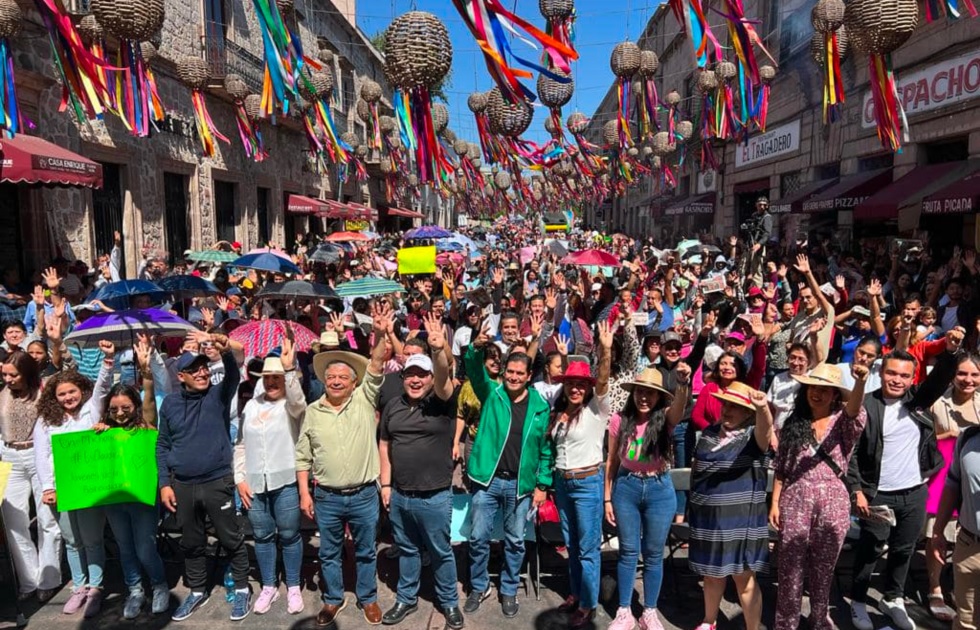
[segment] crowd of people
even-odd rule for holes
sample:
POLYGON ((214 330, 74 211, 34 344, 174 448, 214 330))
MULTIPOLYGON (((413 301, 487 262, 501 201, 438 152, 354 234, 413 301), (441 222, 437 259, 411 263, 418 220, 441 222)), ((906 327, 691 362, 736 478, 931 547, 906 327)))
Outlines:
POLYGON ((303 519, 315 522, 319 538, 321 605, 315 623, 329 627, 348 605, 341 562, 346 539, 354 544, 355 605, 369 624, 396 625, 418 609, 422 566, 431 566, 436 604, 450 628, 457 628, 493 594, 488 568, 495 523, 503 524, 498 600, 504 617, 516 617, 528 522, 556 511, 568 556, 568 595, 561 607, 571 629, 593 624, 600 598, 601 552, 609 536, 617 539, 616 608, 609 630, 662 629, 658 603, 673 523, 688 522, 688 566, 703 579, 704 617, 698 630, 714 630, 729 576, 734 581, 747 630, 760 628, 763 606, 757 575, 775 570, 777 629, 797 628, 806 584, 811 628, 830 629, 830 586, 848 530, 859 528, 849 600, 854 628, 872 630, 868 595, 875 565, 888 545, 877 608, 902 630, 916 627, 904 605, 905 582, 917 544, 926 539, 930 613, 960 629, 974 628, 980 542, 979 272, 975 251, 904 250, 865 242, 853 253, 828 242, 776 248, 765 198, 745 231, 719 243, 687 240, 677 246, 580 228, 562 238, 543 237, 538 225, 509 223, 468 232, 463 250, 440 254, 434 275, 398 276, 397 250, 413 244, 396 234, 321 260, 305 242, 292 253, 303 280, 333 288, 361 278, 394 279, 401 289, 340 299, 330 291, 314 297, 264 298, 260 290, 288 274, 181 260, 172 270, 165 256, 145 251, 140 277, 153 281, 183 273, 210 278, 221 293, 192 297, 137 295, 114 307, 86 293, 120 278, 119 248, 97 261, 94 272, 58 259, 30 291, 6 277, 2 297, 14 315, 3 327, 0 458, 13 466, 2 509, 21 598, 47 602, 62 586, 62 548, 70 570, 71 592, 63 613, 95 617, 102 607, 107 520, 128 590, 122 616, 135 619, 146 609, 182 622, 210 599, 206 537, 213 533, 230 565, 232 620, 269 612, 284 593, 289 614, 302 611, 303 519), (157 432, 158 506, 129 502, 59 512, 51 444, 53 434, 118 429, 157 432), (153 306, 173 311, 197 327, 180 340, 139 333, 130 349, 102 339, 96 349, 72 346, 72 329, 99 311, 153 306), (179 527, 187 595, 174 610, 156 540, 161 518, 171 513, 179 527), (377 603, 377 544, 389 534, 399 562, 395 604, 384 612, 377 603), (469 496, 468 578, 462 599, 450 525, 457 495, 469 496), (272 350, 253 356, 233 333, 249 320, 289 321, 272 350), (565 254, 595 248, 617 257, 609 267, 568 264, 565 254), (245 522, 250 525, 260 590, 251 593, 245 522), (944 592, 941 575, 953 542, 954 594, 944 592), (297 340, 297 328, 307 328, 320 340, 307 346, 297 340), (641 614, 632 606, 641 562, 641 614), (676 489, 677 473, 690 481, 676 489))

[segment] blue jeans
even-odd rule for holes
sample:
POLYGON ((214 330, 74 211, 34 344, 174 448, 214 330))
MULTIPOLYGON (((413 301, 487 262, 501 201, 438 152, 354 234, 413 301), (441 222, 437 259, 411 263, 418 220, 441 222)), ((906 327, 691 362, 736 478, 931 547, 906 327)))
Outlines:
POLYGON ((617 569, 620 607, 629 607, 631 603, 637 563, 641 550, 643 557, 643 599, 645 608, 656 608, 663 579, 663 551, 676 507, 676 495, 669 474, 643 478, 620 472, 613 486, 612 501, 619 537, 619 555, 617 569))
POLYGON ((396 598, 398 602, 410 605, 416 604, 421 576, 421 551, 426 548, 431 556, 437 602, 443 609, 458 606, 457 573, 455 559, 451 543, 452 490, 448 489, 426 496, 408 496, 395 489, 391 493, 390 516, 394 541, 399 551, 399 575, 396 598))
POLYGON ((526 519, 531 505, 531 497, 517 497, 517 479, 507 480, 495 476, 487 487, 474 483, 475 490, 472 497, 470 509, 472 524, 469 545, 471 571, 471 590, 482 593, 489 588, 488 566, 491 540, 497 510, 503 511, 504 545, 504 565, 501 572, 500 593, 505 596, 515 596, 520 582, 520 571, 524 558, 524 536, 526 519))
POLYGON ((86 587, 102 588, 106 558, 104 544, 105 512, 100 506, 57 513, 57 521, 61 530, 66 550, 66 555, 73 581, 73 591, 86 587))
POLYGON ((324 604, 339 605, 344 601, 344 584, 342 568, 342 551, 344 543, 345 525, 349 526, 354 543, 356 567, 356 582, 355 593, 360 604, 368 604, 377 601, 376 564, 376 533, 379 516, 379 499, 377 485, 369 484, 354 494, 344 495, 330 493, 317 486, 314 495, 315 514, 320 533, 320 545, 319 556, 325 591, 321 598, 324 604))
POLYGON ((296 482, 272 491, 263 493, 254 493, 247 516, 252 526, 255 542, 255 554, 262 585, 271 587, 277 584, 277 556, 276 533, 282 548, 285 582, 287 587, 299 586, 303 550, 300 532, 300 513, 298 489, 296 482))
MULTIPOLYGON (((686 420, 676 424, 673 434, 674 450, 675 454, 674 463, 674 467, 687 467, 691 464, 688 449, 689 444, 693 447, 695 443, 694 435, 695 425, 686 420)), ((676 512, 677 516, 686 514, 687 496, 687 492, 683 491, 676 491, 676 497, 677 501, 676 512)))
POLYGON ((151 586, 166 585, 167 580, 163 562, 157 550, 157 534, 159 518, 159 507, 133 502, 105 506, 104 511, 118 545, 125 584, 131 589, 141 588, 142 573, 141 568, 146 570, 151 586))
POLYGON ((592 609, 597 606, 599 592, 601 563, 600 552, 602 533, 602 517, 604 506, 604 473, 601 469, 598 474, 582 479, 565 479, 561 473, 555 473, 555 499, 559 512, 562 530, 568 553, 568 566, 571 595, 579 599, 580 608, 592 609))

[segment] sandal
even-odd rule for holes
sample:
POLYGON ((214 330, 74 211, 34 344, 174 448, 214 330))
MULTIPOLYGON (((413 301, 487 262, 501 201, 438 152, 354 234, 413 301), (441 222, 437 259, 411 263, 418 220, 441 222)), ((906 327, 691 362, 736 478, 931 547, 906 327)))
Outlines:
POLYGON ((928 594, 929 608, 930 614, 935 618, 941 621, 950 622, 955 618, 955 611, 948 606, 945 602, 943 595, 938 593, 928 594))

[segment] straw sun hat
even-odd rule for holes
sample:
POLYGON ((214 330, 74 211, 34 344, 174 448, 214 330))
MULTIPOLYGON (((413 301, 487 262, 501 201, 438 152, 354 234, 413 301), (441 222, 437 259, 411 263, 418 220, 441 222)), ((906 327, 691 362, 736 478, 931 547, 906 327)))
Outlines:
POLYGON ((756 390, 741 382, 736 381, 731 383, 728 387, 717 392, 713 392, 710 394, 721 401, 734 404, 753 411, 757 408, 752 402, 751 396, 756 390))
POLYGON ((843 384, 843 375, 841 370, 838 366, 824 363, 820 363, 806 374, 801 376, 791 377, 801 384, 810 385, 831 387, 839 389, 845 397, 850 394, 850 390, 843 384))
POLYGON ((652 389, 661 393, 669 398, 673 398, 673 394, 667 390, 664 383, 663 374, 658 368, 647 368, 642 372, 632 381, 620 385, 624 390, 631 392, 638 387, 652 389))

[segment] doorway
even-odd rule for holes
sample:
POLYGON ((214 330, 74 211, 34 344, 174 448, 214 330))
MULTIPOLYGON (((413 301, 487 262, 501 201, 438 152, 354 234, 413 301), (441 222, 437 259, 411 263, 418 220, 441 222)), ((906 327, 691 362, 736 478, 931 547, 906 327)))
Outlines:
POLYGON ((188 229, 188 179, 185 175, 164 172, 164 211, 167 246, 169 253, 169 261, 172 266, 178 259, 183 259, 183 252, 189 248, 188 229))
POLYGON ((214 185, 214 192, 217 232, 218 241, 236 242, 236 239, 235 183, 220 181, 215 180, 214 185))
POLYGON ((261 246, 267 246, 270 240, 271 229, 269 223, 269 204, 270 192, 269 188, 257 187, 257 213, 259 244, 261 246))
MULTIPOLYGON (((122 166, 111 163, 100 162, 103 170, 103 187, 92 191, 92 217, 95 228, 95 243, 97 255, 109 254, 114 246, 114 235, 116 231, 123 235, 123 220, 124 204, 122 184, 122 166)), ((123 240, 119 272, 121 277, 125 279, 125 234, 123 240)))

